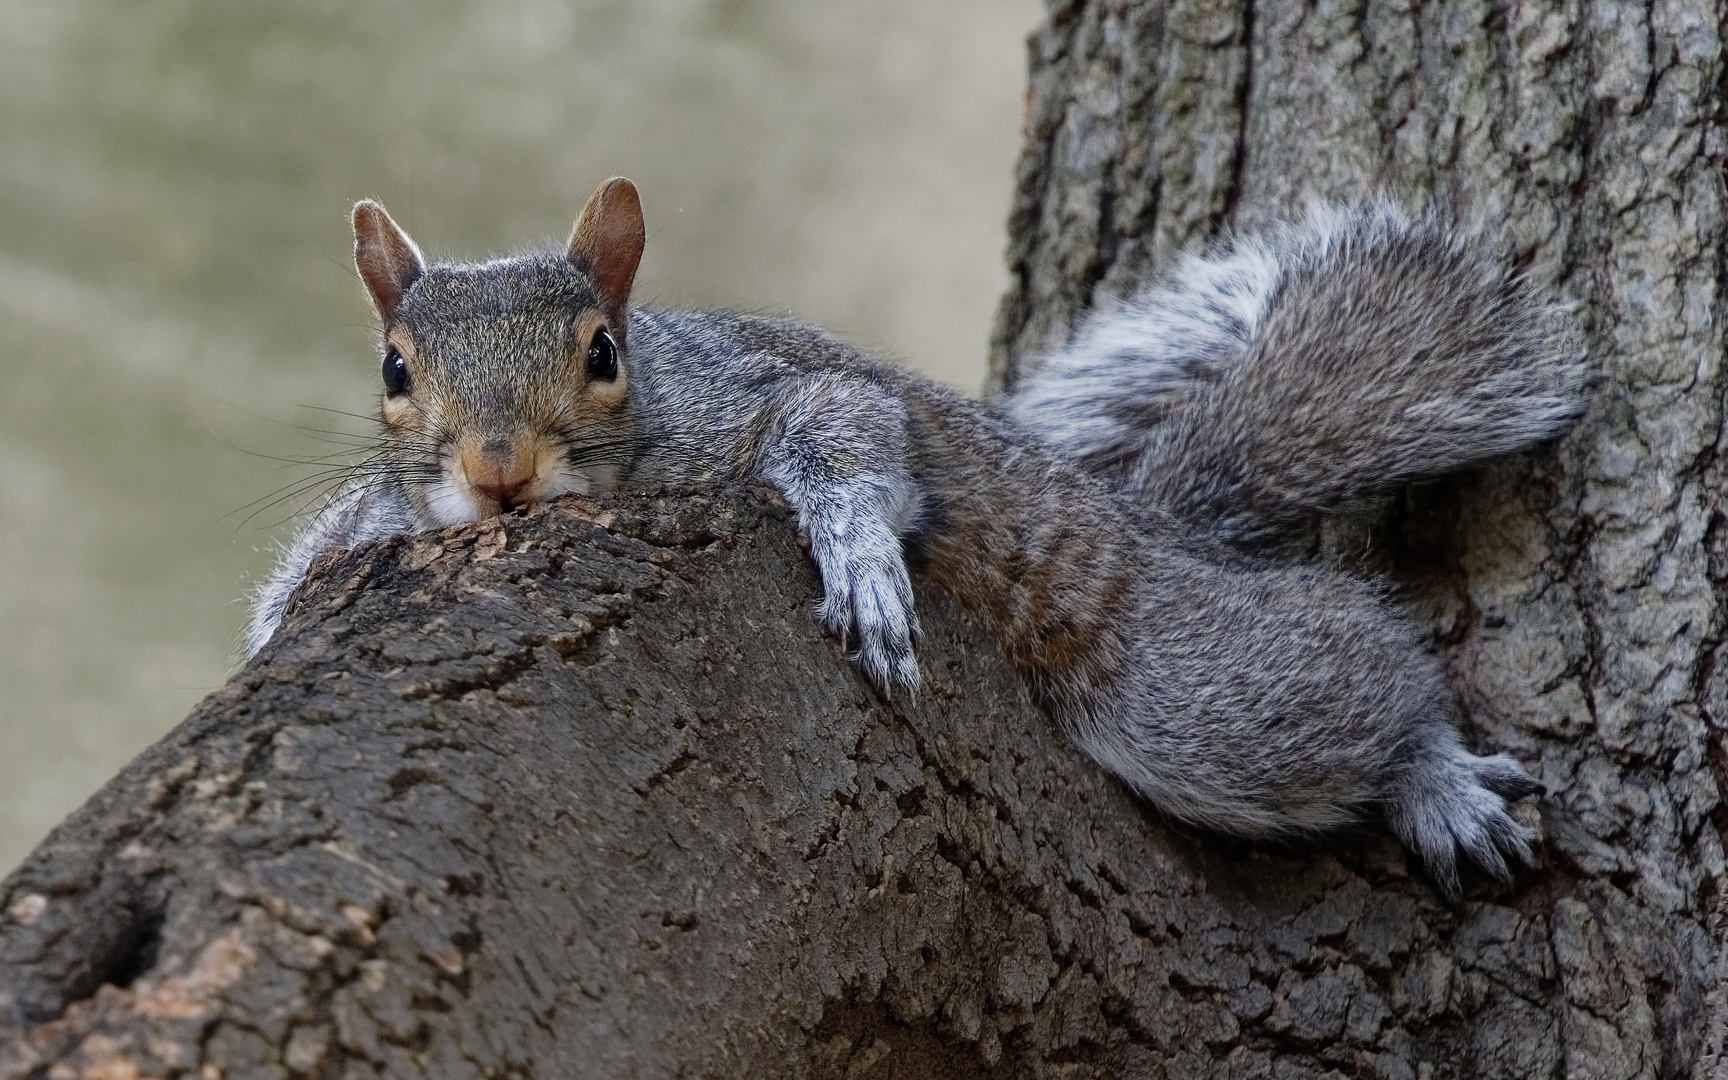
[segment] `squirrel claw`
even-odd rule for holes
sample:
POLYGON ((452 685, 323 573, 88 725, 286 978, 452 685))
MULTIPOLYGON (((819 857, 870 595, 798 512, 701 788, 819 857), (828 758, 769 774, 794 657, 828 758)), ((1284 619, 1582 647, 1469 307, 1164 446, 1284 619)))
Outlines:
POLYGON ((882 688, 916 689, 921 681, 913 644, 922 634, 913 606, 910 581, 897 549, 890 558, 818 558, 827 593, 818 610, 821 622, 840 639, 843 648, 855 641, 856 651, 851 658, 871 681, 882 688))
POLYGON ((1531 845, 1538 835, 1510 815, 1504 792, 1534 790, 1535 783, 1511 756, 1475 757, 1459 746, 1450 746, 1412 771, 1403 789, 1388 806, 1388 820, 1394 832, 1420 856, 1441 891, 1452 900, 1463 895, 1457 868, 1459 851, 1494 880, 1508 885, 1514 877, 1506 856, 1526 868, 1535 865, 1531 845))

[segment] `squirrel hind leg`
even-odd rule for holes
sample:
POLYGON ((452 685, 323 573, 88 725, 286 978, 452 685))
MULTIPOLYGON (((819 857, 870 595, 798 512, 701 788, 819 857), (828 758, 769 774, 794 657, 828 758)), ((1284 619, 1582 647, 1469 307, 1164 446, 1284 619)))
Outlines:
POLYGON ((1432 878, 1447 898, 1458 899, 1462 893, 1457 865, 1459 849, 1483 871, 1504 884, 1512 879, 1506 856, 1527 867, 1534 864, 1530 846, 1536 834, 1510 816, 1508 802, 1540 787, 1510 756, 1476 757, 1457 744, 1453 735, 1452 744, 1413 762, 1386 803, 1387 822, 1396 835, 1419 855, 1432 878))

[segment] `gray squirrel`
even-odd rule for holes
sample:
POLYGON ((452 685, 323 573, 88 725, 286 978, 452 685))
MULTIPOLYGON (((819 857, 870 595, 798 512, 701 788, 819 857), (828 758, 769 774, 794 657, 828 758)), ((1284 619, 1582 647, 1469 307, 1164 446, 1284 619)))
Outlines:
POLYGON ((1259 549, 1309 518, 1347 510, 1391 486, 1554 437, 1581 408, 1585 363, 1562 311, 1472 242, 1384 206, 1318 213, 1205 259, 1189 258, 1166 284, 1099 315, 998 407, 972 400, 804 324, 760 315, 631 307, 628 299, 646 239, 637 189, 618 177, 594 191, 562 251, 467 264, 430 263, 376 202, 354 208, 355 261, 381 323, 384 395, 379 449, 294 539, 255 599, 247 655, 264 648, 317 553, 476 519, 560 494, 755 476, 784 493, 822 579, 821 623, 856 647, 856 664, 884 690, 919 686, 908 553, 985 625, 1045 708, 1077 745, 1170 817, 1231 835, 1272 839, 1318 834, 1379 811, 1447 894, 1458 895, 1457 850, 1489 874, 1508 879, 1507 856, 1529 863, 1531 832, 1509 816, 1507 803, 1537 787, 1511 756, 1476 757, 1462 746, 1442 668, 1377 583, 1259 549))

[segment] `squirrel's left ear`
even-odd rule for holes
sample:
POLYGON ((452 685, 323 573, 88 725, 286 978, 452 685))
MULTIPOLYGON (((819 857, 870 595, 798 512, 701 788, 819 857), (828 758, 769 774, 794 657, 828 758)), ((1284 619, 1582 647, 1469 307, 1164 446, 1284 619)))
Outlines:
POLYGON ((411 238, 390 218, 383 206, 371 200, 361 200, 352 210, 352 220, 355 242, 355 264, 381 320, 388 325, 406 290, 424 273, 424 259, 411 238))
POLYGON ((621 320, 645 245, 645 229, 640 199, 635 185, 626 178, 616 177, 602 183, 590 197, 575 224, 566 249, 566 258, 576 267, 591 276, 614 317, 621 320))

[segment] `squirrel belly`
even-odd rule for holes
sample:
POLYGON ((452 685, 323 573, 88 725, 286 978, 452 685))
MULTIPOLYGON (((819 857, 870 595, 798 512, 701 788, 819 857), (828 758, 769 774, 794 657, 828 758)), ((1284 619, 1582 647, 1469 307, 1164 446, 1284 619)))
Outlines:
POLYGON ((244 640, 245 655, 250 658, 266 645, 279 625, 289 600, 315 557, 322 552, 355 547, 371 540, 418 532, 430 527, 415 514, 398 483, 373 483, 348 484, 281 549, 275 568, 254 593, 244 640))
POLYGON ((1324 567, 1271 560, 1240 546, 1416 475, 1513 449, 1557 428, 1577 407, 1577 383, 1567 374, 1518 372, 1560 352, 1531 321, 1534 299, 1499 321, 1493 298, 1526 296, 1473 254, 1450 265, 1488 284, 1447 294, 1464 306, 1397 321, 1394 304, 1312 310, 1313 299, 1359 287, 1358 263, 1413 275, 1420 269, 1380 252, 1414 234, 1381 209, 1373 228, 1334 227, 1346 240, 1267 241, 1275 258, 1244 251, 1197 263, 1166 305, 1187 321, 1161 338, 1155 308, 1095 324, 1118 345, 1093 356, 1077 345, 999 409, 964 397, 802 323, 754 315, 632 307, 627 303, 645 234, 634 186, 613 179, 588 201, 564 251, 468 264, 430 264, 376 203, 355 207, 356 263, 380 319, 384 387, 378 452, 294 541, 256 601, 248 653, 264 647, 311 559, 321 550, 479 517, 567 491, 603 492, 613 485, 762 477, 786 495, 824 581, 820 620, 854 647, 857 665, 882 688, 916 688, 918 625, 903 544, 917 544, 931 579, 979 617, 1054 718, 1082 749, 1171 816, 1236 836, 1275 837, 1322 832, 1377 809, 1447 891, 1457 892, 1457 853, 1503 878, 1507 857, 1528 862, 1530 833, 1509 816, 1506 802, 1535 786, 1510 757, 1478 758, 1462 748, 1439 663, 1375 586, 1324 567), (1282 460, 1261 424, 1281 409, 1281 394, 1355 441, 1294 443, 1298 464, 1282 460), (1381 391, 1361 397, 1337 389, 1374 365, 1374 341, 1383 341, 1381 391), (1414 439, 1456 449, 1423 465, 1383 439, 1414 439), (1303 366, 1299 349, 1331 339, 1356 343, 1326 364, 1303 366), (1496 413, 1497 392, 1519 399, 1496 413))

